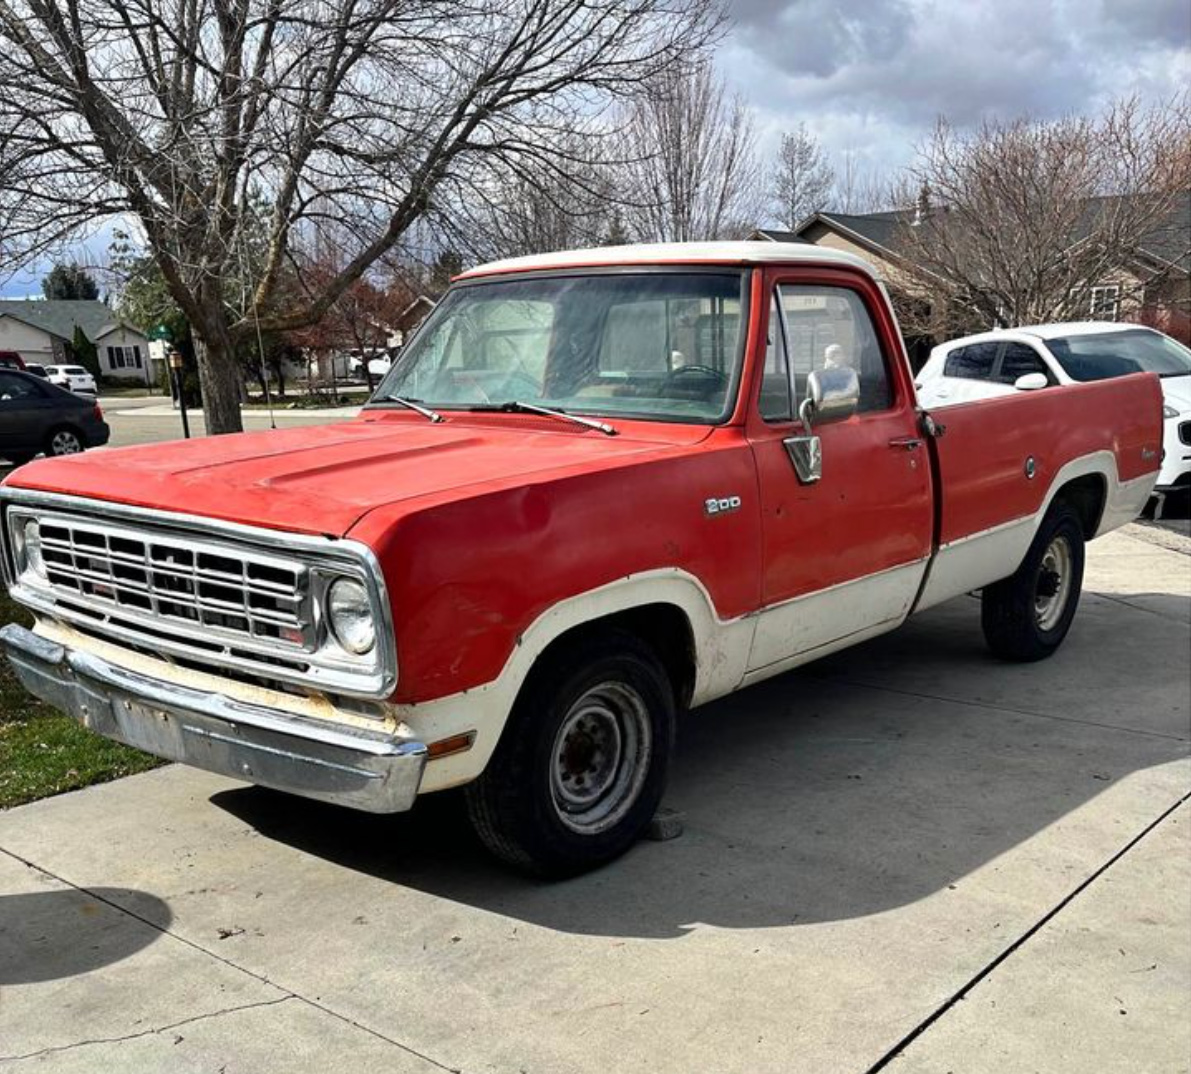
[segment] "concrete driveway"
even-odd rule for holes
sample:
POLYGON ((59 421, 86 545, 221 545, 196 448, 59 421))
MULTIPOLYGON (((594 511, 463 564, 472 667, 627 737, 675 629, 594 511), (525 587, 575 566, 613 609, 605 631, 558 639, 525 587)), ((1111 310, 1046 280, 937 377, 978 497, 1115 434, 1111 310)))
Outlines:
POLYGON ((1133 526, 1092 546, 1084 603, 1065 649, 1044 665, 1003 666, 983 652, 976 601, 962 597, 889 636, 698 711, 687 720, 668 805, 685 812, 686 833, 674 842, 641 844, 619 863, 579 880, 544 886, 507 873, 482 856, 450 798, 430 799, 409 817, 367 818, 173 767, 0 814, 0 1068, 16 1071, 433 1072, 852 1072, 1173 1074, 1191 1069, 1191 803, 1191 540, 1133 526))

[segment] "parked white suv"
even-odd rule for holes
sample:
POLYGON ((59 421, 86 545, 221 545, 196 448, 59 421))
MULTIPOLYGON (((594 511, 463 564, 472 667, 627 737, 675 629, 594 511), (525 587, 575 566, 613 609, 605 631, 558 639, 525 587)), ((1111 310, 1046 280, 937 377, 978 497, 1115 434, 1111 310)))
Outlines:
POLYGON ((936 408, 1010 393, 1109 378, 1140 371, 1156 372, 1162 380, 1164 403, 1163 460, 1155 492, 1162 494, 1191 488, 1191 350, 1160 332, 1140 326, 1113 322, 1062 323, 998 330, 953 340, 935 347, 917 378, 919 402, 925 407, 936 408))
POLYGON ((97 386, 94 377, 84 367, 72 365, 53 365, 45 367, 48 380, 52 383, 77 393, 90 394, 97 394, 97 386))

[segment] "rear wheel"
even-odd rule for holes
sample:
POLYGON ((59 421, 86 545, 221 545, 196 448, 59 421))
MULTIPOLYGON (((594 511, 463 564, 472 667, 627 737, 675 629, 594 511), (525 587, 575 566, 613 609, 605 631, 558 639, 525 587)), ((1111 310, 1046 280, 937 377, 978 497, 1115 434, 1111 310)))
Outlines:
POLYGON ((80 453, 85 450, 86 445, 82 436, 77 430, 67 427, 61 427, 52 431, 47 438, 46 447, 46 454, 52 456, 61 456, 80 453))
POLYGON ((634 636, 618 632, 582 641, 548 656, 524 687, 495 752, 483 774, 465 789, 469 816, 481 840, 498 857, 536 876, 566 876, 585 871, 619 856, 635 842, 656 811, 664 791, 674 737, 675 703, 670 681, 655 655, 634 636))
POLYGON ((1046 658, 1058 649, 1067 634, 1077 608, 1082 585, 1085 553, 1082 524, 1076 512, 1067 504, 1058 504, 1048 512, 1021 566, 1013 576, 984 589, 982 595, 982 625, 990 650, 1003 659, 1026 663, 1046 658))

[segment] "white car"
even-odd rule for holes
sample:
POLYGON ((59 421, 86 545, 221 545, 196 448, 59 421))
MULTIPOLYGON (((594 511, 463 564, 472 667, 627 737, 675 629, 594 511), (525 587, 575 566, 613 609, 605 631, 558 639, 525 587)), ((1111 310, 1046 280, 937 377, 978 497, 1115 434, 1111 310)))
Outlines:
POLYGON ((1160 332, 1140 326, 1113 322, 1079 322, 1002 329, 957 339, 935 347, 916 379, 920 404, 931 409, 1010 393, 1114 377, 1140 371, 1156 372, 1162 380, 1164 412, 1163 460, 1156 487, 1158 494, 1191 488, 1191 350, 1160 332))
POLYGON ((45 367, 47 378, 49 382, 77 393, 97 395, 97 388, 94 376, 83 367, 72 365, 51 365, 45 367))

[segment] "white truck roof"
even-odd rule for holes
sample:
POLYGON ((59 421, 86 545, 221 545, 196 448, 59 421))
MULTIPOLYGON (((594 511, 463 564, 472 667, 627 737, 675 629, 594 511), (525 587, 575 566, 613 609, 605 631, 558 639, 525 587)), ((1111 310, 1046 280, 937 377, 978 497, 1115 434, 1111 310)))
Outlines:
POLYGON ((757 241, 660 243, 590 248, 548 253, 495 261, 472 268, 456 277, 461 280, 490 275, 562 268, 622 265, 707 264, 747 265, 770 263, 802 263, 826 265, 842 265, 861 270, 874 279, 878 278, 875 268, 864 259, 848 253, 810 244, 757 241))

